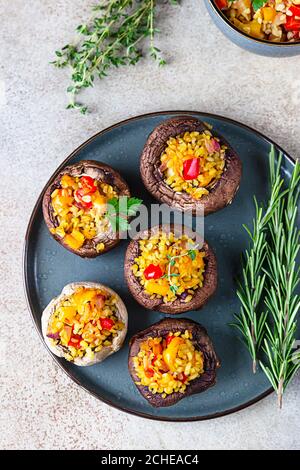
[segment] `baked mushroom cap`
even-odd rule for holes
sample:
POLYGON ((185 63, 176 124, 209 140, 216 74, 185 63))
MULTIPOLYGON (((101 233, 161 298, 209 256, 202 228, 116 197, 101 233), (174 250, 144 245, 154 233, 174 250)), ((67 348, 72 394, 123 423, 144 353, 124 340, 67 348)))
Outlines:
POLYGON ((173 405, 182 399, 193 394, 200 393, 216 384, 216 369, 220 367, 220 362, 215 352, 212 342, 209 337, 205 328, 198 323, 188 319, 177 319, 167 318, 156 323, 133 336, 130 341, 128 365, 131 376, 140 393, 153 407, 165 407, 173 405), (188 329, 192 334, 192 342, 195 348, 203 353, 204 361, 204 373, 189 383, 184 393, 175 392, 163 398, 159 393, 154 394, 149 390, 147 386, 139 385, 135 383, 140 381, 135 369, 133 359, 139 352, 141 343, 151 337, 166 337, 169 332, 179 332, 183 333, 188 329))
MULTIPOLYGON (((49 230, 58 227, 58 222, 54 214, 51 199, 51 195, 55 189, 61 188, 60 182, 63 175, 68 175, 72 177, 79 177, 85 175, 90 177, 98 181, 111 185, 118 194, 118 196, 125 196, 130 197, 130 191, 128 185, 117 171, 105 163, 90 160, 87 160, 65 167, 48 186, 44 194, 42 204, 44 219, 49 230)), ((55 239, 68 250, 82 257, 93 258, 102 254, 108 251, 114 247, 119 243, 119 235, 110 228, 109 231, 92 239, 86 239, 82 247, 78 249, 73 249, 59 236, 50 232, 55 239), (104 249, 99 253, 95 247, 100 243, 104 243, 104 249)))
POLYGON ((120 321, 124 322, 124 328, 118 332, 118 336, 114 337, 110 346, 105 346, 98 352, 94 353, 94 358, 92 359, 85 356, 81 358, 75 358, 73 363, 79 366, 89 366, 101 362, 110 355, 118 351, 122 346, 126 336, 128 327, 128 314, 124 303, 117 293, 108 287, 99 283, 89 282, 77 282, 68 284, 64 287, 60 295, 53 299, 43 311, 41 320, 42 332, 46 344, 53 354, 59 357, 66 357, 66 352, 62 345, 54 345, 50 338, 47 336, 49 320, 56 309, 66 297, 67 298, 78 290, 78 288, 83 287, 93 289, 100 289, 111 295, 115 296, 117 300, 116 304, 117 310, 116 315, 120 321))
POLYGON ((204 195, 198 200, 192 198, 188 193, 183 192, 177 193, 169 186, 165 183, 164 176, 160 169, 161 164, 160 159, 167 145, 169 138, 184 134, 186 132, 203 132, 210 129, 206 124, 198 119, 188 116, 178 116, 165 121, 156 127, 150 135, 145 145, 141 156, 140 165, 141 176, 145 186, 152 196, 161 202, 169 205, 177 210, 191 212, 194 214, 200 213, 199 209, 204 207, 204 216, 219 210, 231 203, 239 187, 242 173, 242 166, 240 158, 227 141, 220 135, 214 132, 213 133, 219 140, 221 145, 227 145, 225 157, 225 166, 221 177, 211 189, 208 195, 204 195))
POLYGON ((193 310, 198 310, 205 304, 214 293, 217 287, 217 261, 213 251, 206 241, 198 234, 188 227, 184 226, 183 225, 159 225, 141 232, 137 234, 128 246, 125 256, 124 271, 125 278, 129 289, 135 300, 145 308, 169 314, 177 314, 193 310), (135 262, 135 258, 139 257, 139 241, 148 238, 161 231, 167 233, 173 232, 176 237, 184 234, 193 239, 195 243, 199 243, 201 251, 205 251, 205 267, 203 285, 196 290, 191 301, 187 303, 182 299, 178 297, 174 302, 164 303, 162 298, 151 299, 132 271, 132 267, 135 262))

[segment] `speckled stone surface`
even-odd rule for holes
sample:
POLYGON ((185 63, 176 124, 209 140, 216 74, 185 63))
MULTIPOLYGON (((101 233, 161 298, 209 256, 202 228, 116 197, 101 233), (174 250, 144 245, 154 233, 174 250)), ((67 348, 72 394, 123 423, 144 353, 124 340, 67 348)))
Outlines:
POLYGON ((66 72, 54 70, 48 63, 53 57, 53 51, 70 40, 75 26, 87 17, 91 0, 38 0, 31 2, 3 0, 0 6, 0 15, 2 19, 0 45, 0 157, 1 161, 0 250, 1 259, 0 282, 1 339, 0 350, 0 380, 1 386, 0 447, 7 449, 119 449, 201 449, 205 448, 236 449, 300 449, 299 375, 286 393, 283 411, 278 412, 274 395, 240 413, 209 422, 176 424, 146 421, 114 410, 94 399, 74 384, 56 367, 40 341, 32 325, 24 298, 22 282, 22 252, 25 229, 34 203, 48 177, 65 157, 82 142, 98 131, 122 119, 146 112, 170 109, 192 109, 226 115, 261 130, 276 141, 295 157, 300 157, 298 138, 300 131, 299 105, 300 101, 300 62, 298 58, 282 59, 269 59, 252 55, 231 44, 214 27, 202 3, 195 0, 182 0, 182 6, 173 8, 165 4, 160 10, 159 25, 163 33, 158 41, 169 63, 167 67, 159 70, 150 60, 144 60, 135 67, 114 72, 84 96, 94 112, 86 117, 65 110, 67 78, 66 72))

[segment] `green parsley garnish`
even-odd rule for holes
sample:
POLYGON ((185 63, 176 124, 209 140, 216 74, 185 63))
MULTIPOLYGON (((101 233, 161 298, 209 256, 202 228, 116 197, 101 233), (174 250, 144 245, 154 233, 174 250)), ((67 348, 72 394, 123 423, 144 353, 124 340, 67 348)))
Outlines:
POLYGON ((121 196, 120 198, 113 198, 108 201, 107 208, 107 213, 106 215, 114 232, 125 231, 130 229, 130 225, 127 218, 135 216, 139 209, 139 208, 143 201, 135 197, 129 198, 125 196, 121 196))

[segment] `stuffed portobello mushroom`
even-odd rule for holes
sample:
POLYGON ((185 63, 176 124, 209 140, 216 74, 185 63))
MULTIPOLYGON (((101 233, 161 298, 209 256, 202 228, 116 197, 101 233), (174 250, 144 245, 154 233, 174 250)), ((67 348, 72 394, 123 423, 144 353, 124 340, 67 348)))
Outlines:
POLYGON ((44 339, 48 347, 56 356, 61 357, 79 366, 89 366, 101 362, 107 357, 120 349, 126 337, 128 322, 128 317, 126 307, 118 294, 108 287, 98 283, 86 282, 79 282, 66 285, 60 295, 51 301, 42 313, 42 331, 44 339))
POLYGON ((203 209, 206 215, 221 209, 231 203, 239 187, 242 173, 242 165, 239 157, 226 140, 221 136, 214 133, 208 125, 198 119, 188 116, 179 116, 165 121, 156 127, 149 137, 145 145, 141 156, 140 167, 141 174, 145 187, 156 199, 178 210, 201 214, 203 209))
POLYGON ((170 406, 187 396, 202 392, 216 383, 216 370, 220 364, 212 343, 205 329, 199 324, 189 319, 174 319, 168 318, 155 324, 133 336, 130 342, 129 359, 129 370, 132 378, 140 393, 153 407, 165 407, 170 406))
POLYGON ((100 162, 87 160, 68 166, 62 170, 46 189, 43 199, 43 213, 45 221, 53 237, 68 250, 82 257, 93 258, 113 248, 119 241, 119 234, 114 231, 107 217, 107 205, 110 200, 115 200, 121 196, 130 197, 130 192, 127 184, 118 172, 109 166, 100 162))
POLYGON ((137 302, 148 309, 170 314, 176 314, 201 308, 215 292, 217 285, 217 264, 215 256, 209 245, 196 233, 190 228, 179 225, 160 225, 139 233, 130 243, 126 251, 124 271, 129 290, 137 302))

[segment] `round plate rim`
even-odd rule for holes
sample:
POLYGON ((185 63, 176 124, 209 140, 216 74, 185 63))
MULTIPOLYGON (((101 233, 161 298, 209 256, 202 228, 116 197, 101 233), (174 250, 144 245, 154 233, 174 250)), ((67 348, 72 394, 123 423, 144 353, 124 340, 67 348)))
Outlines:
POLYGON ((89 389, 83 384, 75 378, 71 371, 69 371, 47 347, 43 339, 41 331, 36 321, 34 314, 34 309, 30 293, 27 273, 28 259, 28 247, 31 229, 36 217, 37 211, 41 203, 44 191, 59 172, 73 157, 85 147, 100 136, 118 127, 120 127, 128 123, 146 118, 164 115, 177 115, 181 114, 192 115, 198 115, 227 122, 252 132, 257 136, 265 140, 282 152, 292 165, 295 165, 295 160, 271 139, 267 137, 259 131, 245 124, 227 117, 220 115, 198 111, 175 111, 161 111, 142 114, 120 121, 96 133, 80 145, 62 162, 49 179, 44 186, 33 208, 27 227, 23 249, 23 284, 27 306, 33 323, 44 346, 52 358, 63 372, 74 382, 81 388, 102 402, 120 411, 136 416, 152 420, 174 422, 184 422, 203 421, 226 416, 238 412, 255 404, 271 394, 273 390, 271 387, 261 394, 251 400, 240 405, 221 412, 200 416, 196 416, 184 418, 175 418, 164 416, 157 416, 137 411, 128 407, 116 404, 109 400, 100 396, 95 392, 89 389))

